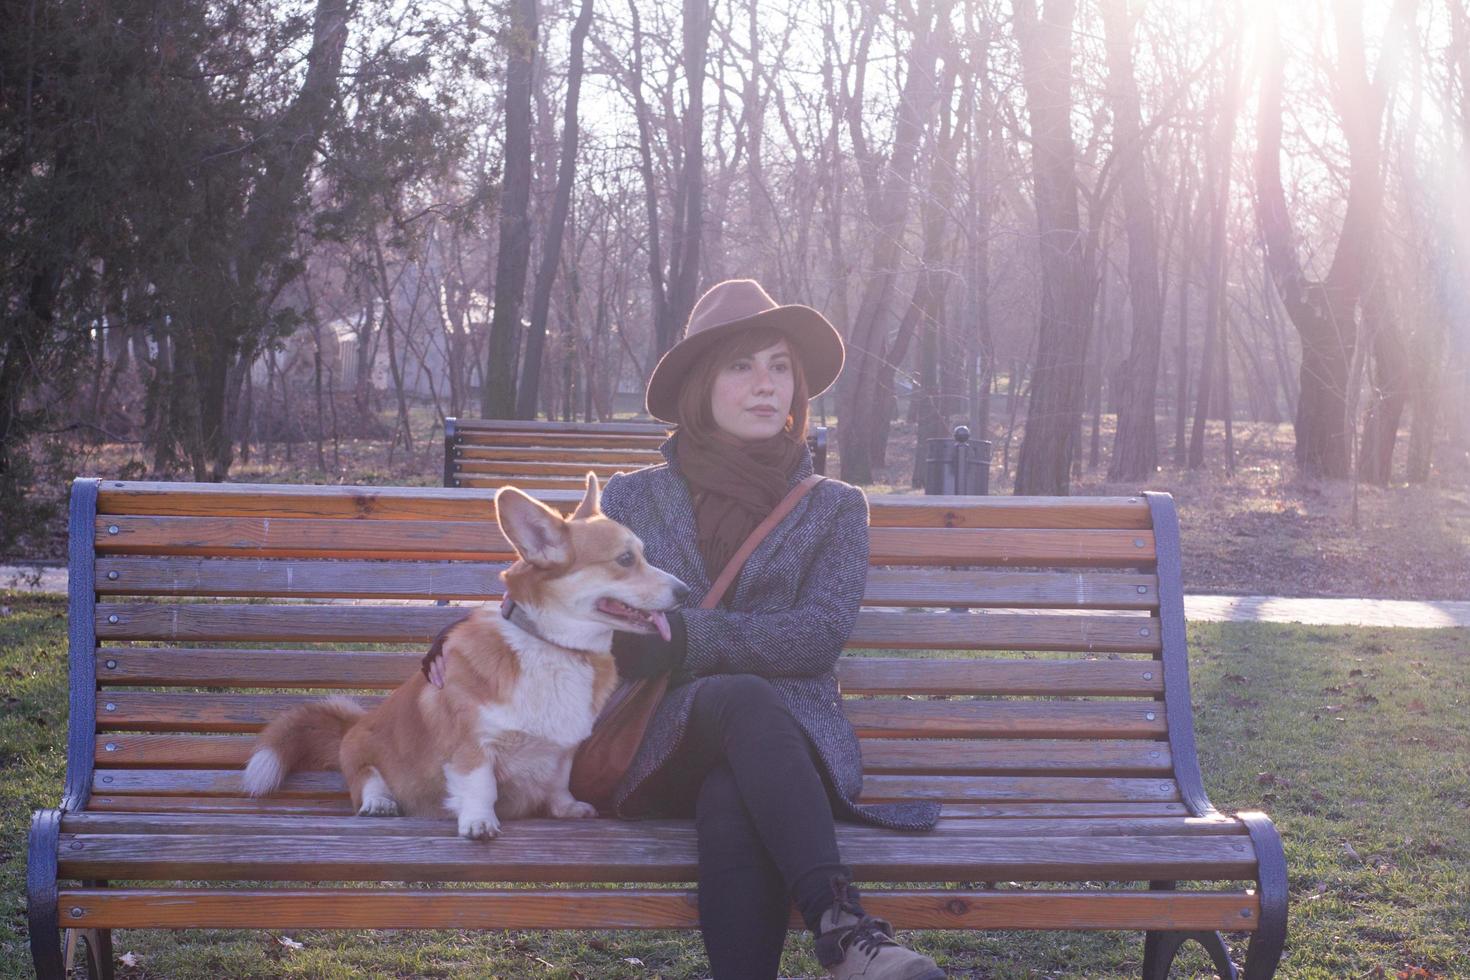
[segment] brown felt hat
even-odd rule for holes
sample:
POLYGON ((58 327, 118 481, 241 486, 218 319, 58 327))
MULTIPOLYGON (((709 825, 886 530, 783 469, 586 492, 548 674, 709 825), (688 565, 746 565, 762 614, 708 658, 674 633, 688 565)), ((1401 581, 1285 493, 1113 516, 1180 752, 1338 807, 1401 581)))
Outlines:
POLYGON ((739 331, 755 327, 769 327, 783 332, 805 371, 810 397, 815 397, 830 387, 842 369, 845 353, 843 342, 835 327, 819 312, 805 305, 778 305, 754 279, 725 280, 709 288, 695 304, 689 319, 685 338, 665 353, 653 371, 647 386, 646 405, 648 413, 659 420, 677 424, 679 391, 702 355, 722 340, 739 331))

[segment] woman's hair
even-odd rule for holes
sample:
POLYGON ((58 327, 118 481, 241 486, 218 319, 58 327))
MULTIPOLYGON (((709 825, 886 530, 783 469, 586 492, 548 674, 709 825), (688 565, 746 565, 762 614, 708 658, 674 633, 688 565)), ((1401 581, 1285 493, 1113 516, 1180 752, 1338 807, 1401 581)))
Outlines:
POLYGON ((711 407, 714 384, 721 369, 739 358, 752 355, 785 339, 791 352, 793 395, 784 433, 795 442, 805 442, 809 417, 809 391, 804 369, 796 349, 784 333, 775 327, 759 326, 739 331, 713 345, 696 363, 681 389, 678 401, 679 428, 701 442, 708 441, 718 430, 711 407))

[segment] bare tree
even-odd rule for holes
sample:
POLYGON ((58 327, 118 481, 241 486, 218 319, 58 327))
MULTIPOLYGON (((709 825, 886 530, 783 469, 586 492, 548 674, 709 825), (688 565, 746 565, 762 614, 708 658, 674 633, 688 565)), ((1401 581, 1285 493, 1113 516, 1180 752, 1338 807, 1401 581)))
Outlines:
POLYGON ((525 419, 534 418, 540 380, 541 364, 552 290, 561 259, 561 248, 568 212, 571 206, 572 188, 575 175, 579 132, 578 105, 584 67, 584 44, 592 22, 593 0, 583 0, 572 31, 560 158, 554 199, 534 289, 529 329, 517 396, 516 416, 525 419))
POLYGON ((494 283, 494 303, 481 407, 484 418, 513 418, 516 408, 516 362, 520 338, 520 313, 531 250, 529 203, 532 178, 532 89, 538 42, 538 0, 510 0, 506 40, 507 50, 504 176, 494 283))
POLYGON ((1031 126, 1032 157, 1042 285, 1038 349, 1015 483, 1016 494, 1067 494, 1070 487, 1070 465, 1080 418, 1084 368, 1094 295, 1092 260, 1080 223, 1071 118, 1071 49, 1076 0, 1046 0, 1044 11, 1039 17, 1036 0, 1015 0, 1015 25, 1031 126))
POLYGON ((938 100, 936 60, 949 17, 947 4, 920 0, 913 12, 905 76, 899 101, 892 149, 886 160, 870 145, 864 130, 863 91, 867 41, 875 28, 875 8, 864 8, 861 36, 865 38, 853 65, 853 88, 843 99, 852 149, 863 184, 867 218, 873 240, 859 305, 848 334, 848 360, 838 387, 842 479, 865 484, 873 479, 873 444, 881 413, 891 411, 891 393, 880 384, 885 368, 894 362, 885 338, 898 272, 898 259, 907 221, 909 200, 922 135, 938 100))
MULTIPOLYGON (((1346 209, 1330 266, 1323 279, 1310 279, 1297 251, 1296 233, 1282 183, 1280 165, 1283 95, 1284 57, 1276 24, 1268 37, 1260 91, 1255 170, 1256 211, 1272 278, 1302 342, 1300 393, 1296 421, 1296 460, 1303 474, 1347 478, 1352 444, 1352 421, 1348 416, 1350 372, 1357 341, 1357 309, 1367 280, 1376 273, 1374 251, 1383 200, 1380 130, 1393 46, 1386 43, 1376 77, 1370 81, 1366 61, 1360 0, 1333 0, 1338 56, 1334 71, 1339 118, 1349 149, 1350 175, 1346 209)), ((1398 0, 1390 21, 1400 24, 1416 0, 1398 0)))
POLYGON ((1156 219, 1148 183, 1137 87, 1132 62, 1132 26, 1126 0, 1104 0, 1101 7, 1107 34, 1110 96, 1114 106, 1114 141, 1117 148, 1127 232, 1129 297, 1134 326, 1118 399, 1118 420, 1113 454, 1108 473, 1109 480, 1134 482, 1151 478, 1157 466, 1157 441, 1155 407, 1163 318, 1156 219))

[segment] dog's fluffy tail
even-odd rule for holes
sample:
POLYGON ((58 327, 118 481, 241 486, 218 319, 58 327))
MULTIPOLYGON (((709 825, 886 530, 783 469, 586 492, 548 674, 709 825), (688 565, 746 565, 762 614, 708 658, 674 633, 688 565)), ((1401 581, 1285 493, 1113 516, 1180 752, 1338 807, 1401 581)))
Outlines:
POLYGON ((242 781, 245 790, 252 797, 264 796, 278 789, 288 774, 299 769, 340 769, 339 752, 344 735, 366 712, 350 699, 340 696, 301 706, 273 720, 261 733, 243 774, 242 781))

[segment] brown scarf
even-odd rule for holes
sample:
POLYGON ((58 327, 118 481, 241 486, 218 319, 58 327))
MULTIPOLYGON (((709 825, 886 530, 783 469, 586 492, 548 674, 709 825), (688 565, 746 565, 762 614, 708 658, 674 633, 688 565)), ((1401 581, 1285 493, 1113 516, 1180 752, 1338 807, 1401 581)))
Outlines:
POLYGON ((803 456, 804 444, 786 431, 759 442, 744 443, 717 432, 701 440, 689 429, 680 429, 676 452, 679 470, 689 484, 694 506, 697 546, 709 579, 713 580, 752 531, 786 495, 791 478, 803 456))

